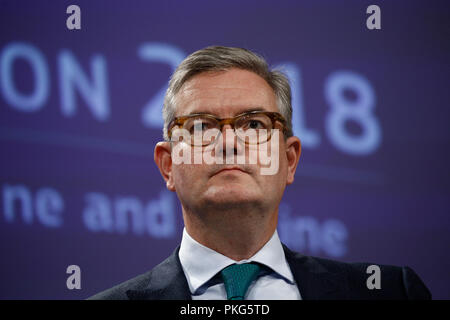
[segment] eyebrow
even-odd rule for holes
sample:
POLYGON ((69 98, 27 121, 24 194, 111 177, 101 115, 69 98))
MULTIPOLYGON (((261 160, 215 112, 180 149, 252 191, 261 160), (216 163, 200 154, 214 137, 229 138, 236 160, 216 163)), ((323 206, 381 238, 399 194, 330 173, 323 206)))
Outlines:
MULTIPOLYGON (((268 111, 261 107, 254 107, 252 108, 243 110, 236 113, 232 116, 237 116, 237 115, 249 112, 260 111, 268 111)), ((214 115, 212 116, 218 117, 217 115, 207 112, 201 112, 203 111, 195 112, 195 111, 190 113, 187 115, 199 114, 214 115)))

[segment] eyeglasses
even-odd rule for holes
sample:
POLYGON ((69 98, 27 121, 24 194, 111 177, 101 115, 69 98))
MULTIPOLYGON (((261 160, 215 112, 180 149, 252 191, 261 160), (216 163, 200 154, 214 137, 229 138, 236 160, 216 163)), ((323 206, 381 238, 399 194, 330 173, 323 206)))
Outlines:
POLYGON ((168 136, 170 141, 172 141, 174 128, 183 129, 189 134, 190 145, 195 146, 206 146, 211 144, 217 140, 221 132, 224 125, 230 124, 233 129, 236 136, 247 144, 257 144, 267 142, 271 137, 272 131, 275 127, 277 122, 281 124, 281 130, 286 134, 286 121, 281 114, 276 112, 256 111, 251 111, 240 114, 232 118, 219 118, 209 114, 194 114, 178 117, 171 121, 168 127, 168 136))

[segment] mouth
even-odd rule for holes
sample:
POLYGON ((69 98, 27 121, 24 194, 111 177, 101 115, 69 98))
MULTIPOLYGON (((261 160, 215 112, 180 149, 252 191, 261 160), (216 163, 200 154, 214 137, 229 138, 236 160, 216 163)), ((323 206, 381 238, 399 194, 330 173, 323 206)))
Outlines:
POLYGON ((226 173, 239 172, 248 173, 242 169, 242 168, 234 166, 235 167, 226 167, 221 169, 215 173, 213 174, 216 175, 220 173, 226 173))

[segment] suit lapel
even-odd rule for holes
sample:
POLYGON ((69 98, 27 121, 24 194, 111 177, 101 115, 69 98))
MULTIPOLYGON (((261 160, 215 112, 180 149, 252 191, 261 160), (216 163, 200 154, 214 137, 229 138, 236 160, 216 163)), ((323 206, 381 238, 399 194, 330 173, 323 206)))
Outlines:
POLYGON ((343 300, 348 297, 348 288, 346 278, 344 272, 334 273, 329 272, 323 265, 319 263, 316 259, 293 252, 283 245, 287 262, 290 266, 291 270, 299 288, 299 290, 303 300, 328 300, 332 299, 343 300))
POLYGON ((148 283, 142 290, 128 290, 126 293, 130 300, 191 300, 191 295, 178 255, 179 247, 177 247, 170 257, 154 268, 150 273, 148 279, 144 280, 148 283))

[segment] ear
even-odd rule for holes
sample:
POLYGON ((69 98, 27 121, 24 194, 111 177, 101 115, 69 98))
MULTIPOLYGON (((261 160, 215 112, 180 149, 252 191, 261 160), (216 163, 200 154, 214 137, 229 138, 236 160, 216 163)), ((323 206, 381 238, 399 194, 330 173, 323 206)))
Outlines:
POLYGON ((299 138, 295 136, 291 136, 293 137, 289 137, 286 141, 286 154, 288 162, 287 171, 288 169, 287 175, 287 179, 286 184, 288 185, 293 183, 296 170, 300 158, 301 152, 301 142, 299 138))
POLYGON ((175 188, 173 180, 172 172, 172 168, 171 149, 170 142, 158 142, 155 147, 154 152, 154 160, 159 169, 160 172, 166 183, 167 189, 171 191, 175 191, 175 188))

